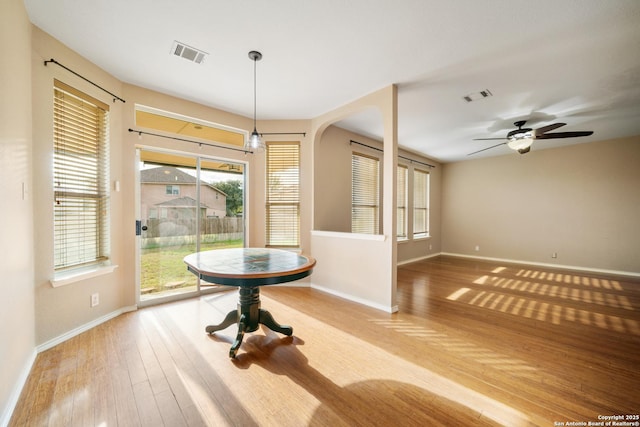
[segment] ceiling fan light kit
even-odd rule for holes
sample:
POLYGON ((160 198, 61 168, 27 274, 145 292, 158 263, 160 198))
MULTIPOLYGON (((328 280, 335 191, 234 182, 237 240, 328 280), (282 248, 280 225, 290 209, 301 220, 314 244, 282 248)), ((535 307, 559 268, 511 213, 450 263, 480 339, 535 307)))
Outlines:
POLYGON ((524 149, 530 147, 534 140, 532 135, 529 133, 525 134, 511 137, 507 143, 508 147, 514 150, 519 150, 524 149))
POLYGON ((514 122, 518 129, 510 131, 505 138, 478 138, 473 140, 501 140, 506 139, 506 141, 468 154, 468 156, 506 144, 510 148, 522 154, 528 153, 534 140, 541 139, 553 139, 579 137, 592 135, 593 131, 580 131, 566 132, 546 133, 566 125, 566 123, 554 123, 534 130, 530 128, 523 128, 526 122, 522 120, 514 122))
POLYGON ((507 144, 508 147, 515 151, 517 151, 521 153, 519 154, 524 154, 529 151, 530 151, 530 147, 533 142, 533 139, 529 138, 525 138, 521 139, 518 139, 510 140, 507 144))

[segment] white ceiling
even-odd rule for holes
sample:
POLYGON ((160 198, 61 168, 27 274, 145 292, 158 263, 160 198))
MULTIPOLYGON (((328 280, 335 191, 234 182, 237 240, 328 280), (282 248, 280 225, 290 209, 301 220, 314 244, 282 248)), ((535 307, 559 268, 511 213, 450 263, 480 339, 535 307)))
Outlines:
MULTIPOLYGON (((31 22, 122 81, 249 117, 253 116, 253 62, 247 57, 250 50, 259 50, 265 57, 257 63, 258 119, 310 119, 391 84, 398 84, 399 145, 444 162, 504 154, 519 156, 504 145, 468 158, 467 154, 501 141, 471 141, 477 137, 504 137, 516 120, 525 119, 532 128, 561 121, 568 124, 557 131, 594 130, 590 137, 535 141, 532 150, 629 136, 640 135, 640 0, 628 0, 244 0, 25 0, 31 22), (174 39, 210 53, 200 66, 170 54, 174 39), (494 96, 469 103, 461 97, 488 89, 494 96)), ((381 140, 382 126, 377 112, 365 112, 339 125, 381 140)))

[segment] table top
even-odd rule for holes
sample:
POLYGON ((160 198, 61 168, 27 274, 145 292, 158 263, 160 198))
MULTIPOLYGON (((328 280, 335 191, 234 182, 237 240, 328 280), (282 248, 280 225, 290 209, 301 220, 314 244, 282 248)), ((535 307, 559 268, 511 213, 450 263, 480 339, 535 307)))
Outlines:
POLYGON ((232 248, 199 252, 188 255, 183 259, 189 270, 207 282, 233 286, 250 286, 274 284, 296 280, 310 275, 316 262, 313 258, 285 250, 269 248, 232 248))

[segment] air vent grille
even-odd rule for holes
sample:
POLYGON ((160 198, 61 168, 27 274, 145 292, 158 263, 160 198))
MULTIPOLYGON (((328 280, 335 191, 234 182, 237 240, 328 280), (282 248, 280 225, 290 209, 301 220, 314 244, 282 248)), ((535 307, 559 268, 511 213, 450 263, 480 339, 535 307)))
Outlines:
POLYGON ((178 41, 174 41, 171 51, 171 54, 178 56, 195 63, 201 64, 208 53, 198 49, 192 47, 178 41))
POLYGON ((492 93, 487 89, 480 91, 476 93, 468 94, 470 95, 463 96, 463 98, 466 102, 470 102, 492 96, 492 93))

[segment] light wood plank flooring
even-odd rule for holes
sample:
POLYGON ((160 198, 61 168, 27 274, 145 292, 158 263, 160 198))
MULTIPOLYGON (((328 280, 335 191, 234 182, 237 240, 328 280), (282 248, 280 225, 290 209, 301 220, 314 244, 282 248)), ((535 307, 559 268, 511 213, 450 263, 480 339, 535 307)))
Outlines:
POLYGON ((307 288, 264 287, 261 304, 280 322, 294 326, 294 337, 284 337, 265 329, 247 335, 235 361, 227 356, 237 328, 233 325, 211 337, 203 332, 206 325, 219 322, 237 302, 237 292, 218 294, 144 309, 117 317, 52 349, 39 354, 12 419, 10 426, 359 426, 501 425, 508 426, 553 426, 557 423, 598 421, 598 415, 631 415, 640 413, 640 280, 445 257, 439 257, 400 267, 398 273, 399 313, 387 314, 307 288))

